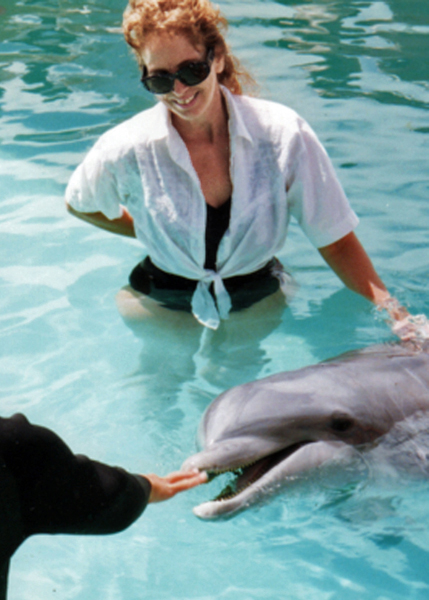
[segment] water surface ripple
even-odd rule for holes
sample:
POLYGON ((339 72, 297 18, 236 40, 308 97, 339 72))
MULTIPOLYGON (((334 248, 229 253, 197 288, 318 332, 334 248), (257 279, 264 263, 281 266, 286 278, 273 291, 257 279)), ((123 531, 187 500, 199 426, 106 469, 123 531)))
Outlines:
MULTIPOLYGON (((281 370, 297 368, 345 351, 393 339, 388 328, 363 300, 344 290, 294 223, 282 257, 301 286, 291 306, 277 320, 268 316, 263 328, 231 328, 203 336, 196 328, 175 330, 150 325, 138 333, 127 328, 117 313, 114 298, 143 252, 139 244, 98 231, 67 216, 63 202, 64 189, 72 171, 102 132, 152 104, 140 86, 138 69, 119 32, 123 5, 115 0, 18 0, 0 0, 0 293, 0 370, 2 415, 23 411, 31 420, 53 428, 77 451, 137 471, 167 473, 195 451, 195 434, 202 411, 216 394, 231 386, 281 370)), ((378 473, 371 466, 359 483, 323 475, 296 484, 270 503, 222 524, 201 523, 192 516, 191 507, 209 497, 215 486, 197 489, 162 506, 150 507, 142 519, 123 534, 105 538, 37 537, 18 550, 11 573, 10 600, 35 600, 55 596, 77 600, 116 599, 195 600, 427 600, 429 595, 427 482, 408 479, 389 469, 378 473)), ((224 0, 219 4, 230 21, 229 41, 235 53, 256 76, 262 96, 292 106, 310 122, 329 151, 345 189, 361 220, 357 232, 390 290, 415 313, 428 313, 428 166, 429 4, 420 0, 326 0, 322 1, 224 0)), ((425 438, 418 439, 422 453, 427 451, 425 438)))

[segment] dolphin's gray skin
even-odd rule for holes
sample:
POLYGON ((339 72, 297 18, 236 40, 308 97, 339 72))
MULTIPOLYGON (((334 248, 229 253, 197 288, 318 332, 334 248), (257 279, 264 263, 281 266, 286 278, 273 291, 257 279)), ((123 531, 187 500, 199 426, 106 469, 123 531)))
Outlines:
POLYGON ((417 413, 429 410, 429 340, 420 349, 399 345, 376 346, 360 351, 348 353, 332 360, 295 371, 282 373, 257 381, 235 387, 216 398, 206 411, 200 424, 199 437, 203 451, 187 459, 181 469, 201 469, 213 475, 227 471, 240 471, 234 496, 223 499, 219 498, 194 508, 194 514, 204 519, 228 517, 260 499, 290 478, 325 462, 354 452, 353 447, 370 443, 390 431, 394 425, 417 413))

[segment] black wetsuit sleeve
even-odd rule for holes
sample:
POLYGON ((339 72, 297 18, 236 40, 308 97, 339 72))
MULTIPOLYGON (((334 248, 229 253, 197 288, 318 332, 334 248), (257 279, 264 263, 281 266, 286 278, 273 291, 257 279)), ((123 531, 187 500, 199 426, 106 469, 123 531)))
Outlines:
POLYGON ((19 496, 24 538, 37 533, 105 534, 123 530, 139 517, 147 505, 151 488, 148 480, 141 476, 131 474, 118 467, 112 467, 79 455, 74 455, 64 442, 51 430, 30 424, 23 415, 15 415, 9 419, 0 419, 0 453, 7 469, 14 476, 19 496))

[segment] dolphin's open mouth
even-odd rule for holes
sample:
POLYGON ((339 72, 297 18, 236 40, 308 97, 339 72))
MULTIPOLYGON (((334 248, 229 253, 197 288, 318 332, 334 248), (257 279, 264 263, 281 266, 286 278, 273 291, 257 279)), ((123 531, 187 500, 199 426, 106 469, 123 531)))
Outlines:
POLYGON ((199 455, 201 460, 190 458, 186 468, 196 468, 206 471, 211 479, 223 473, 232 473, 235 477, 217 497, 210 501, 203 503, 193 508, 194 514, 200 518, 205 519, 228 518, 274 492, 286 483, 299 479, 310 471, 332 460, 350 460, 350 445, 338 440, 303 440, 271 454, 262 457, 242 467, 238 467, 236 458, 230 463, 234 466, 229 467, 224 459, 222 466, 210 467, 209 462, 204 461, 204 456, 199 455))
POLYGON ((265 475, 273 468, 309 442, 300 442, 269 455, 261 458, 249 464, 238 468, 236 467, 230 469, 226 468, 221 470, 210 470, 210 468, 206 470, 210 481, 221 474, 228 473, 232 473, 235 477, 211 502, 223 502, 234 498, 253 485, 265 475))

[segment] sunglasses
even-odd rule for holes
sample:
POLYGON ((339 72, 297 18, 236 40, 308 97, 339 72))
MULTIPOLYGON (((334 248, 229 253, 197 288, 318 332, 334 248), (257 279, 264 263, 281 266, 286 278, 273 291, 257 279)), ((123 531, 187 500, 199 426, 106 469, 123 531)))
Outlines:
POLYGON ((141 82, 148 91, 154 94, 162 95, 171 92, 174 88, 175 80, 177 79, 186 86, 194 86, 204 81, 209 76, 214 55, 214 49, 209 47, 205 61, 190 62, 181 67, 176 73, 161 73, 150 76, 146 76, 146 67, 144 67, 141 82))

